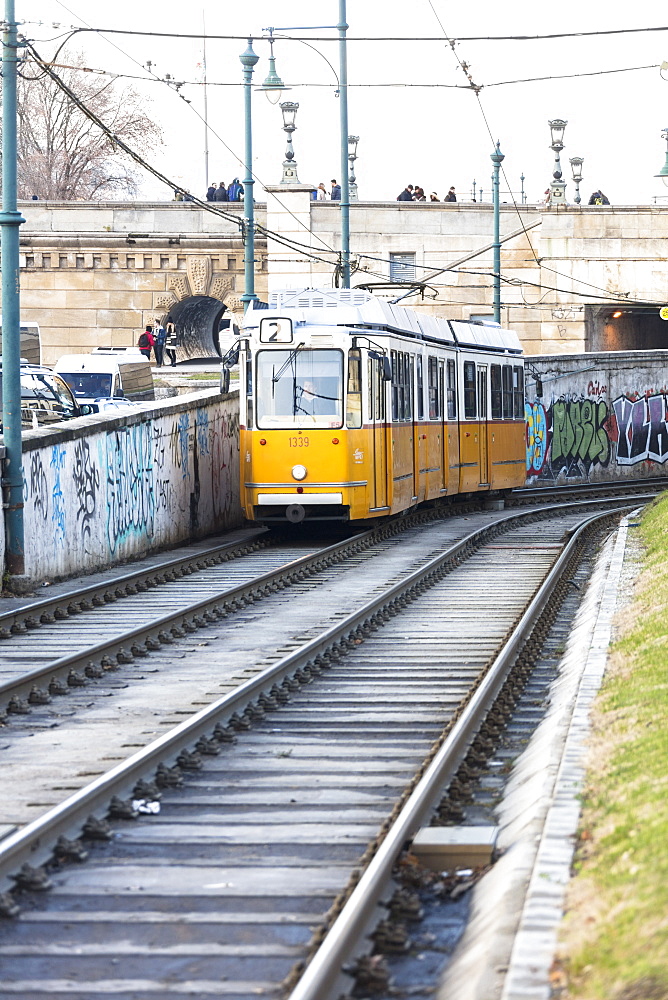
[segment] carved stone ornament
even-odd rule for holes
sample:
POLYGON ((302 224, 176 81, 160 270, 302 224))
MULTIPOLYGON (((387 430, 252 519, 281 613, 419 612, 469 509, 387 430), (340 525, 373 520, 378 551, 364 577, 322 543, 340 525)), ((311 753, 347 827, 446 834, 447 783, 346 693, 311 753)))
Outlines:
POLYGON ((168 311, 171 307, 178 299, 172 291, 168 294, 163 294, 156 296, 155 303, 155 308, 157 309, 161 308, 168 311))
POLYGON ((169 280, 169 288, 174 292, 177 299, 179 300, 183 300, 190 297, 190 287, 188 279, 185 275, 177 274, 179 275, 172 275, 169 280))
POLYGON ((224 301, 227 293, 231 291, 233 286, 229 276, 222 274, 217 274, 213 276, 209 293, 212 297, 221 301, 224 301))
POLYGON ((186 269, 193 295, 205 296, 209 294, 209 286, 211 281, 212 269, 211 260, 209 256, 188 256, 186 269))

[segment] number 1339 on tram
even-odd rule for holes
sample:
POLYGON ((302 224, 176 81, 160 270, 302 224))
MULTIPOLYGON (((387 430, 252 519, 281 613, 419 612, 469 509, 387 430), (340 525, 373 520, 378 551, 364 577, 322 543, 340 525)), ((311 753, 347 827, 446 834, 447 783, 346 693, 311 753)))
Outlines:
POLYGON ((241 502, 248 520, 269 524, 308 521, 369 521, 396 514, 426 502, 479 492, 496 497, 525 482, 524 380, 522 350, 517 335, 498 326, 443 319, 390 303, 362 290, 307 290, 273 292, 268 307, 248 308, 239 342, 223 362, 224 366, 239 362, 241 502))

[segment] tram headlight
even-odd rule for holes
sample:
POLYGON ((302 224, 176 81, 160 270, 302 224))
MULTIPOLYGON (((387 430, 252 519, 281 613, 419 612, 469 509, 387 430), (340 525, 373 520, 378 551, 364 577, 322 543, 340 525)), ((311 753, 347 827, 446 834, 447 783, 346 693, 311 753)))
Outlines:
POLYGON ((292 469, 292 475, 294 479, 300 481, 306 478, 307 473, 307 469, 302 465, 295 465, 292 469))

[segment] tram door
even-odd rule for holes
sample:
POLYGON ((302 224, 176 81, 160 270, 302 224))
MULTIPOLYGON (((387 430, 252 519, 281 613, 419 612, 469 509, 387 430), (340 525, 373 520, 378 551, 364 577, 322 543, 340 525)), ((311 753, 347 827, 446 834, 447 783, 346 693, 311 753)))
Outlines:
POLYGON ((487 387, 487 381, 488 373, 487 366, 477 365, 479 434, 478 439, 480 486, 489 485, 488 431, 487 422, 488 418, 487 387))
POLYGON ((369 384, 369 411, 371 427, 373 470, 370 484, 371 490, 371 509, 380 509, 388 507, 387 476, 387 458, 388 436, 386 413, 386 383, 382 377, 381 361, 369 358, 368 362, 369 384))

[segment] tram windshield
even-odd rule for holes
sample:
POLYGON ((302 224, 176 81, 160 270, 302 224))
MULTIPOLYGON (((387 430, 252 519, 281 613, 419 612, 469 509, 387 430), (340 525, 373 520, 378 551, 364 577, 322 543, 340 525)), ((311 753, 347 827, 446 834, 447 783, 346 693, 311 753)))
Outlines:
POLYGON ((257 427, 261 429, 284 427, 310 427, 337 428, 342 426, 343 374, 343 355, 341 351, 320 349, 315 350, 298 348, 291 350, 272 350, 260 351, 257 356, 256 400, 257 427))

